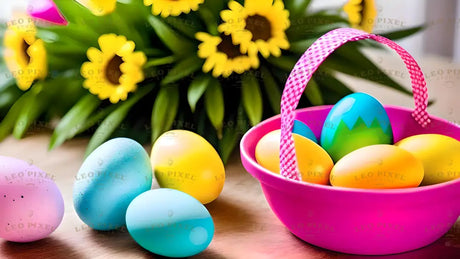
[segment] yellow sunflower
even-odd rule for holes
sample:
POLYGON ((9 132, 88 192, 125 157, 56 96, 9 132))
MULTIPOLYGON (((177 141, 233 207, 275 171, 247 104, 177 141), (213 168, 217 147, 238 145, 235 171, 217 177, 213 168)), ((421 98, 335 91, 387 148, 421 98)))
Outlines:
POLYGON ((231 1, 228 5, 230 10, 224 10, 220 12, 221 17, 224 22, 218 27, 219 32, 223 32, 227 35, 232 35, 233 43, 241 45, 241 52, 245 53, 255 54, 259 51, 266 59, 271 54, 277 57, 281 55, 281 49, 289 49, 289 43, 285 34, 285 30, 290 26, 289 15, 289 11, 285 10, 283 1, 279 0, 246 0, 243 6, 235 1, 231 1))
POLYGON ((111 13, 115 10, 117 0, 75 0, 85 7, 91 11, 94 15, 101 16, 111 13))
POLYGON ((47 63, 46 52, 43 41, 35 37, 36 33, 36 28, 31 17, 22 14, 20 15, 16 15, 14 19, 8 22, 8 27, 4 35, 4 59, 6 64, 16 81, 17 85, 21 90, 25 90, 29 89, 35 79, 44 79, 47 74, 47 63))
POLYGON ((86 79, 83 84, 92 94, 97 95, 102 100, 109 98, 110 102, 116 103, 120 100, 126 100, 128 93, 136 90, 137 86, 136 84, 144 79, 142 68, 146 61, 146 57, 144 53, 139 51, 133 52, 136 44, 132 41, 128 41, 125 36, 118 36, 114 34, 104 34, 99 37, 98 42, 100 50, 92 47, 87 50, 87 56, 90 61, 84 63, 81 67, 81 74, 86 79))
MULTIPOLYGON (((164 17, 173 16, 177 16, 183 13, 189 13, 191 10, 196 11, 198 8, 199 4, 203 4, 204 0, 144 0, 144 5, 147 6, 152 5, 152 14, 157 15, 162 14, 160 15, 164 17)), ((213 1, 215 0, 210 0, 213 1)))
POLYGON ((373 29, 377 12, 375 5, 375 0, 349 0, 344 6, 343 8, 348 17, 352 27, 371 33, 373 29))
POLYGON ((203 72, 208 72, 212 69, 212 74, 215 78, 221 76, 226 77, 230 76, 233 72, 240 74, 252 68, 257 68, 259 65, 259 60, 256 54, 241 54, 239 45, 234 45, 230 36, 223 34, 219 36, 215 36, 202 32, 196 33, 196 38, 203 42, 199 45, 198 56, 206 60, 203 66, 203 72))

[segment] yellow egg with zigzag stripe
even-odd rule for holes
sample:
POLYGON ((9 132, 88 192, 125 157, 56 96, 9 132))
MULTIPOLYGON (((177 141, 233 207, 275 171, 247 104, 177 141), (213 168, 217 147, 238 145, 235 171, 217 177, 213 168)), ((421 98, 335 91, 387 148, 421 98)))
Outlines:
POLYGON ((175 189, 189 194, 204 204, 210 203, 218 197, 223 188, 225 180, 225 171, 223 163, 214 147, 202 137, 194 132, 183 130, 172 130, 163 134, 157 139, 152 148, 151 157, 152 168, 156 179, 161 187, 175 189))

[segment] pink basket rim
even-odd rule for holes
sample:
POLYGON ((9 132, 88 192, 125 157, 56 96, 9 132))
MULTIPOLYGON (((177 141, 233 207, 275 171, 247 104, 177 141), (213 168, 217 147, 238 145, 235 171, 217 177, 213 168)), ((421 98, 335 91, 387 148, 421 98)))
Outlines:
MULTIPOLYGON (((298 187, 304 187, 315 188, 319 190, 338 192, 375 194, 384 194, 391 195, 413 193, 417 193, 435 190, 460 183, 460 178, 446 182, 432 185, 409 188, 385 189, 367 189, 343 187, 324 185, 316 184, 297 180, 284 177, 280 174, 276 174, 271 172, 260 165, 250 156, 247 149, 245 148, 248 136, 259 130, 265 124, 275 120, 280 119, 281 115, 279 114, 269 118, 261 122, 247 131, 243 136, 240 142, 240 152, 241 158, 264 174, 264 177, 270 178, 274 181, 279 180, 287 184, 292 184, 298 187)), ((330 108, 334 105, 324 105, 320 106, 316 106, 298 109, 295 112, 318 110, 330 108)), ((408 108, 394 105, 384 105, 385 110, 392 109, 410 113, 414 110, 408 108)), ((437 121, 448 124, 460 128, 460 125, 452 123, 442 118, 431 115, 429 116, 433 121, 437 121)), ((276 188, 280 188, 280 186, 268 183, 259 177, 257 173, 248 171, 251 175, 262 183, 267 184, 276 188)))

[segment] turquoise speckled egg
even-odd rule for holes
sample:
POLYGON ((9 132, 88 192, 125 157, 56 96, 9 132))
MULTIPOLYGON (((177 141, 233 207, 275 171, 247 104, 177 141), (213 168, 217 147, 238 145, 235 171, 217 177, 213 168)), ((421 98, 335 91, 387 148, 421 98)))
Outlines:
POLYGON ((318 141, 315 135, 311 129, 304 123, 298 120, 294 120, 294 123, 292 132, 305 137, 315 142, 316 143, 318 143, 318 141))
POLYGON ((111 230, 119 228, 125 225, 125 219, 126 211, 130 203, 135 197, 151 188, 152 182, 152 171, 148 154, 140 144, 133 140, 126 138, 115 138, 104 143, 92 152, 85 160, 77 174, 74 185, 73 194, 74 207, 79 217, 90 227, 97 230, 111 230))
POLYGON ((321 145, 330 155, 335 162, 347 154, 362 147, 378 144, 393 144, 393 134, 389 118, 383 106, 373 97, 364 93, 353 93, 340 100, 330 111, 323 125, 321 136, 321 145))
POLYGON ((185 193, 174 189, 162 188, 145 192, 134 199, 129 206, 126 215, 126 223, 128 231, 137 243, 150 252, 160 255, 170 257, 187 257, 197 254, 206 249, 212 240, 214 233, 214 224, 210 214, 200 201, 185 193))

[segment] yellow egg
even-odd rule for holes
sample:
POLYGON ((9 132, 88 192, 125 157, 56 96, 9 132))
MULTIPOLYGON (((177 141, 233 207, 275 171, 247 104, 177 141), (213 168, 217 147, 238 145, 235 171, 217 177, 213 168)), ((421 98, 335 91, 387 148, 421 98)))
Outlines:
MULTIPOLYGON (((330 171, 333 166, 333 162, 329 155, 320 146, 309 139, 297 134, 293 134, 297 160, 302 181, 320 184, 327 185, 329 181, 329 175, 330 171)), ((255 149, 256 160, 259 164, 270 171, 279 174, 280 172, 280 161, 279 157, 280 139, 280 130, 276 130, 267 134, 260 139, 255 149)))
POLYGON ((424 167, 425 173, 422 185, 429 185, 449 181, 460 177, 460 142, 453 138, 447 136, 436 134, 423 134, 409 137, 402 140, 395 144, 395 145, 412 153, 416 157, 422 161, 424 167))
POLYGON ((383 144, 381 145, 373 145, 361 148, 348 154, 338 161, 331 171, 330 178, 331 185, 345 187, 369 189, 382 189, 403 188, 416 187, 420 185, 424 174, 422 162, 409 152, 401 148, 391 145, 383 144))
POLYGON ((182 130, 172 130, 163 134, 157 139, 152 148, 151 157, 151 161, 153 170, 160 187, 175 189, 189 194, 197 199, 204 204, 210 203, 217 198, 223 189, 225 178, 225 171, 223 163, 218 154, 211 144, 199 135, 190 131, 182 130))

